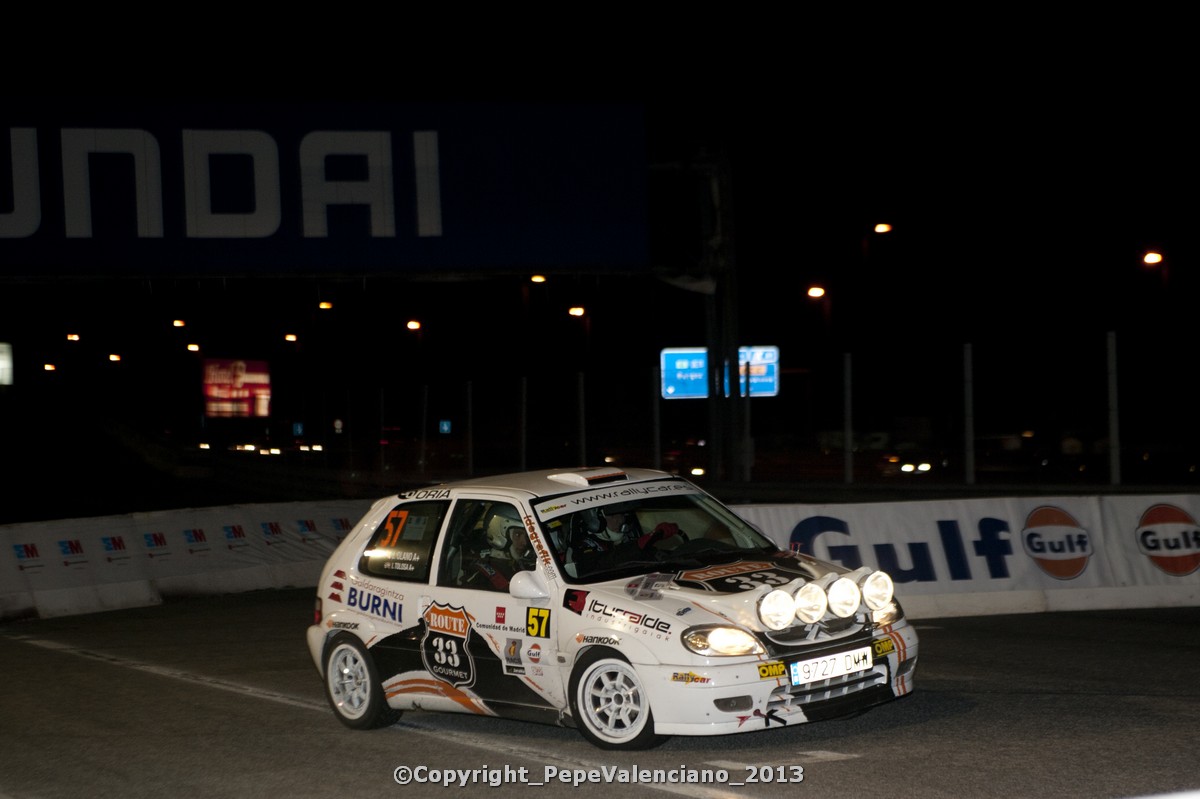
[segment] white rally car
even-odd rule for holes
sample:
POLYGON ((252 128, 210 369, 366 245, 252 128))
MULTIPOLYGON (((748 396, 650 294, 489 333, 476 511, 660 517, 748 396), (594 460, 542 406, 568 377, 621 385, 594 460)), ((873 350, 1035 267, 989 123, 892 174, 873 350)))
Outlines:
POLYGON ((413 490, 377 501, 332 554, 320 577, 313 623, 306 639, 334 712, 344 724, 361 729, 390 725, 407 709, 461 712, 571 726, 600 748, 647 749, 674 735, 714 735, 760 730, 851 714, 911 692, 919 641, 894 598, 890 577, 866 567, 853 570, 782 549, 695 484, 663 472, 641 469, 584 468, 500 475, 413 490))

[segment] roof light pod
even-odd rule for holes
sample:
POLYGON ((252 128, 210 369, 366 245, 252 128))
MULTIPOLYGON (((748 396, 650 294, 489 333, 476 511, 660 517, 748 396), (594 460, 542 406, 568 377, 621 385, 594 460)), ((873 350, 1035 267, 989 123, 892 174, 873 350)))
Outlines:
POLYGON ((781 589, 774 589, 761 596, 758 602, 758 615, 761 622, 768 628, 774 630, 780 630, 790 625, 796 613, 796 605, 792 595, 781 589))
POLYGON ((808 582, 799 589, 794 595, 795 605, 795 615, 798 620, 810 624, 819 621, 825 614, 828 608, 828 598, 824 589, 815 582, 808 582))
POLYGON ((861 591, 863 601, 870 610, 875 611, 883 609, 890 604, 894 596, 894 583, 887 573, 864 566, 853 571, 846 576, 854 581, 861 591))
POLYGON ((889 575, 881 571, 874 571, 860 583, 863 599, 868 608, 874 611, 880 610, 890 604, 894 595, 894 584, 889 575))
POLYGON ((857 584, 851 579, 847 577, 840 577, 829 586, 828 591, 829 610, 836 616, 840 618, 849 618, 857 611, 862 598, 862 594, 857 584))

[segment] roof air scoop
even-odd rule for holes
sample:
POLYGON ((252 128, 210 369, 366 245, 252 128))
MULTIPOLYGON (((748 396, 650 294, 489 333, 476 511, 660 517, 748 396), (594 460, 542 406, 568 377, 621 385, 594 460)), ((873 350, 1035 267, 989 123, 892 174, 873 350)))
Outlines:
POLYGON ((583 487, 601 484, 624 481, 629 479, 624 471, 607 468, 587 468, 566 472, 562 472, 549 475, 548 479, 570 486, 583 487))

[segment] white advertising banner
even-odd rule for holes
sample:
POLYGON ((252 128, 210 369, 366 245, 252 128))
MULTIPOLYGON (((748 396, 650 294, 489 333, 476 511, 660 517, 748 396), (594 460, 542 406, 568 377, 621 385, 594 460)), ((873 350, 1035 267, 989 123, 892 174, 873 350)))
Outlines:
POLYGON ((758 526, 780 546, 792 548, 854 568, 865 565, 881 568, 893 576, 900 599, 911 616, 942 616, 1126 607, 1182 606, 1200 604, 1200 529, 1195 520, 1200 508, 1200 496, 1050 497, 833 505, 756 505, 735 507, 738 513, 758 526))
POLYGON ((362 514, 370 507, 370 502, 348 501, 329 503, 283 503, 191 509, 3 526, 0 533, 9 555, 0 571, 0 619, 27 616, 50 617, 158 604, 168 595, 209 595, 272 588, 315 586, 324 562, 362 514))
MULTIPOLYGON (((852 568, 865 565, 881 568, 893 576, 901 603, 912 618, 1071 610, 1200 605, 1200 495, 1127 496, 987 499, 823 505, 780 504, 735 506, 735 510, 783 547, 806 552, 852 568)), ((3 526, 0 535, 9 555, 0 572, 0 618, 64 615, 155 604, 172 595, 219 594, 263 589, 315 586, 327 557, 373 503, 364 500, 324 503, 285 503, 220 507, 3 526)))
MULTIPOLYGON (((51 617, 158 604, 161 600, 149 582, 145 566, 133 541, 133 533, 127 517, 96 517, 37 524, 25 524, 6 528, 5 540, 18 567, 19 574, 39 616, 51 617)), ((10 593, 7 585, 0 594, 10 593)))

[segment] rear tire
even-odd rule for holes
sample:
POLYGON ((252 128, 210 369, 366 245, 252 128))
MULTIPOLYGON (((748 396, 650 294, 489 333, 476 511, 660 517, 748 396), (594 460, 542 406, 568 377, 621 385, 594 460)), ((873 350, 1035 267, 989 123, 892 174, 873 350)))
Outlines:
POLYGON ((343 632, 334 636, 326 645, 324 658, 325 692, 334 713, 342 723, 353 729, 371 729, 393 725, 400 717, 402 712, 388 706, 374 662, 366 648, 355 636, 343 632))
POLYGON ((598 646, 584 654, 573 671, 570 683, 569 699, 576 726, 585 738, 600 748, 615 750, 645 750, 659 745, 670 737, 654 734, 654 721, 648 696, 634 667, 616 651, 598 646))

